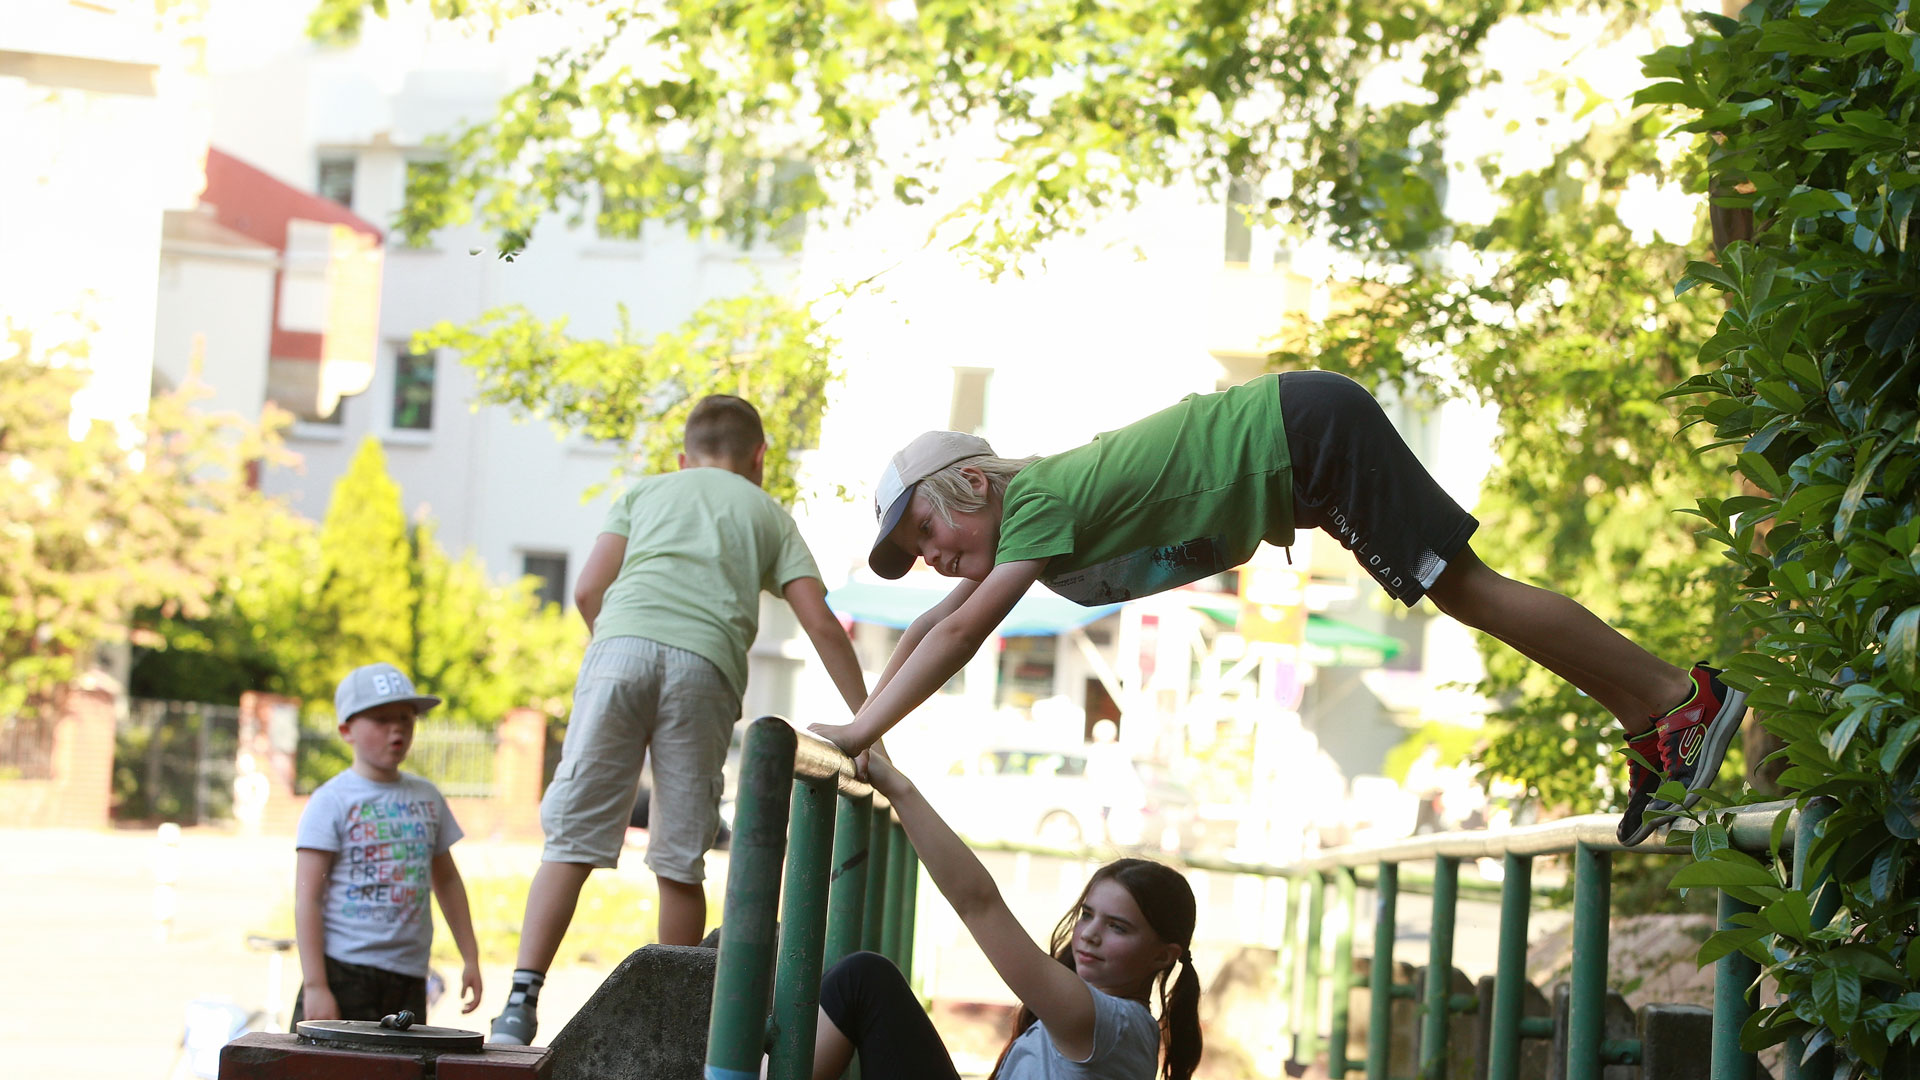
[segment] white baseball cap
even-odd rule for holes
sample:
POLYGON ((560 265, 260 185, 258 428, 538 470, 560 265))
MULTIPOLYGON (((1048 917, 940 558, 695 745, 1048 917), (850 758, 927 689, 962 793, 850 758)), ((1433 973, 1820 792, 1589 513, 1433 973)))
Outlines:
POLYGON ((381 662, 360 667, 349 673, 338 685, 335 697, 336 718, 342 723, 367 710, 395 702, 409 702, 423 712, 440 704, 442 700, 437 696, 417 694, 409 678, 392 663, 381 662))
POLYGON ((868 560, 870 568, 885 579, 899 579, 910 569, 917 556, 892 543, 889 538, 910 503, 915 486, 924 478, 962 460, 994 454, 989 443, 978 436, 954 431, 928 431, 917 437, 892 456, 876 487, 875 510, 879 529, 868 560))

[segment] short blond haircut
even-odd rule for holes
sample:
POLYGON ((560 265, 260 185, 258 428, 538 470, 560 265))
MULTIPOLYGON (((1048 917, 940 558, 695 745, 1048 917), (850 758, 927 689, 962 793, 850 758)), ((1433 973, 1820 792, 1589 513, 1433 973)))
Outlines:
POLYGON ((1040 459, 1038 455, 1015 459, 981 455, 960 460, 925 477, 917 483, 916 490, 925 497, 930 508, 950 526, 954 524, 953 513, 958 512, 971 512, 983 509, 989 501, 975 492, 962 471, 968 467, 977 468, 988 478, 992 497, 1002 497, 1010 481, 1022 470, 1040 459))

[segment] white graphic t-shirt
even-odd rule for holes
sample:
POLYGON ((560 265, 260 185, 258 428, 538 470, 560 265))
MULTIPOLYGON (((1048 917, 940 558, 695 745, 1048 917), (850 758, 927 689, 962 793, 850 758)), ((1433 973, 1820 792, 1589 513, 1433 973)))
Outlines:
POLYGON ((348 769, 316 789, 301 817, 295 846, 335 853, 324 906, 325 954, 338 961, 371 966, 405 975, 426 975, 432 935, 431 902, 431 859, 447 850, 464 835, 441 794, 429 781, 405 772, 395 783, 376 782, 348 769))

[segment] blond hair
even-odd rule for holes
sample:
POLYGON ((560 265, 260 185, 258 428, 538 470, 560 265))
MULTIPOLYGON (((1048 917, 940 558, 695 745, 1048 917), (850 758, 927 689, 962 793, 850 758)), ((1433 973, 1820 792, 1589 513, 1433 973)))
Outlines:
POLYGON ((915 489, 925 497, 929 506, 949 526, 954 524, 953 513, 979 511, 987 505, 988 499, 976 493, 962 470, 975 467, 988 477, 992 498, 1002 497, 1010 481, 1022 470, 1040 459, 1038 455, 1012 459, 988 455, 979 455, 958 461, 922 478, 915 489))

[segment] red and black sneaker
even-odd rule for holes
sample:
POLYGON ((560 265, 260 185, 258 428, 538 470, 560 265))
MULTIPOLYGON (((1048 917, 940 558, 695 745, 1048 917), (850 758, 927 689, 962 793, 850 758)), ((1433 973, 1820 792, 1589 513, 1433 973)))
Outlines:
MULTIPOLYGON (((1660 761, 1667 780, 1680 781, 1688 792, 1682 807, 1692 807, 1702 791, 1712 783, 1746 713, 1747 693, 1727 686, 1718 678, 1719 671, 1697 662, 1689 672, 1696 686, 1687 701, 1657 721, 1654 729, 1659 733, 1660 761)), ((1670 803, 1655 798, 1650 808, 1656 810, 1672 808, 1670 803)))
POLYGON ((1618 840, 1625 846, 1637 845, 1647 838, 1658 824, 1658 818, 1649 821, 1645 815, 1655 792, 1662 782, 1659 729, 1656 725, 1638 737, 1628 741, 1627 748, 1635 757, 1629 754, 1630 778, 1628 801, 1618 828, 1618 840))

